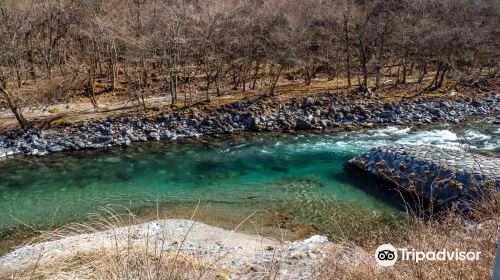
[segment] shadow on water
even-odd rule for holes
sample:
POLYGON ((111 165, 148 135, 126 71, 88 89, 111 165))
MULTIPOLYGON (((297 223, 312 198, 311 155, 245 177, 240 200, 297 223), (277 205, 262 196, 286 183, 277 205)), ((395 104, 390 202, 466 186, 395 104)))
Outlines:
POLYGON ((366 193, 366 194, 379 200, 399 211, 403 212, 407 211, 405 201, 397 190, 386 182, 356 168, 345 166, 343 172, 331 173, 329 177, 336 181, 351 184, 366 193))

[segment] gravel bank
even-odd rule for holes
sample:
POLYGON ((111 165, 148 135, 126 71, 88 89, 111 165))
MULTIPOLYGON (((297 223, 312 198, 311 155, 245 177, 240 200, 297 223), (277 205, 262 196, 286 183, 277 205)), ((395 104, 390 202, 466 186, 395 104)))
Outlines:
POLYGON ((8 271, 34 264, 40 259, 40 265, 47 261, 55 262, 59 259, 63 260, 81 253, 98 251, 126 245, 130 240, 136 245, 153 247, 154 242, 165 241, 164 251, 178 251, 182 253, 195 256, 205 262, 214 262, 223 269, 228 269, 232 272, 230 277, 234 279, 254 279, 271 263, 279 263, 279 273, 291 279, 304 279, 311 275, 313 265, 325 256, 324 249, 330 244, 325 236, 314 236, 306 240, 294 242, 281 242, 277 240, 259 236, 238 233, 188 220, 170 219, 155 221, 148 223, 88 234, 83 234, 67 237, 57 240, 30 245, 22 247, 0 258, 0 277, 8 271))
MULTIPOLYGON (((201 105, 165 114, 153 119, 141 117, 125 117, 96 121, 84 121, 80 123, 69 122, 58 128, 45 130, 33 129, 27 131, 15 130, 0 132, 0 159, 17 154, 37 155, 84 149, 96 149, 130 145, 133 142, 158 141, 197 137, 201 135, 218 135, 246 131, 281 131, 338 129, 355 130, 361 128, 388 125, 406 125, 445 122, 457 123, 465 121, 467 117, 496 114, 500 113, 500 93, 492 93, 479 99, 461 97, 450 100, 441 98, 423 99, 407 102, 388 102, 375 98, 366 98, 354 95, 350 98, 340 97, 330 93, 324 93, 314 97, 294 98, 283 101, 277 97, 238 101, 215 108, 209 106, 201 105)), ((500 123, 498 116, 495 122, 500 123)))

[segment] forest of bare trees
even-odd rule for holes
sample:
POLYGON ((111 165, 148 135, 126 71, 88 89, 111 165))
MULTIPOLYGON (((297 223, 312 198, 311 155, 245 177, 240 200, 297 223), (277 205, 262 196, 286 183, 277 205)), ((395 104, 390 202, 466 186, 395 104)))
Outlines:
POLYGON ((0 0, 0 103, 11 110, 22 127, 28 125, 21 112, 21 105, 28 103, 47 103, 60 101, 77 95, 87 97, 95 108, 99 107, 96 85, 96 80, 105 81, 105 88, 100 85, 99 91, 113 91, 126 87, 134 100, 144 105, 145 92, 168 95, 173 103, 192 94, 194 81, 203 85, 203 95, 208 102, 212 96, 222 96, 227 87, 245 92, 257 88, 267 94, 275 94, 278 81, 285 72, 293 69, 296 77, 308 85, 320 72, 333 80, 341 77, 362 90, 376 91, 383 86, 382 77, 391 73, 395 78, 391 84, 405 84, 409 74, 416 75, 423 88, 431 90, 441 87, 444 79, 451 78, 465 84, 471 84, 488 75, 495 76, 498 70, 500 53, 500 1, 494 0, 217 0, 0 0), (26 86, 39 89, 35 94, 20 94, 26 86), (266 83, 257 83, 265 75, 266 83), (153 83, 160 86, 152 88, 153 83))

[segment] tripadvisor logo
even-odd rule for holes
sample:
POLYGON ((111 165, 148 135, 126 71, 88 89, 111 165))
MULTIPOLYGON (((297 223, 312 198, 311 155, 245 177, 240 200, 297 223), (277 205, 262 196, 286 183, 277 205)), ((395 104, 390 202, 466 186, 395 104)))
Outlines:
POLYGON ((394 265, 397 260, 398 256, 396 248, 389 244, 384 244, 380 246, 376 250, 375 254, 375 258, 378 264, 382 266, 390 266, 394 265))
POLYGON ((385 267, 394 265, 398 259, 402 261, 411 261, 417 263, 425 260, 428 261, 478 261, 481 253, 480 251, 471 251, 467 252, 456 249, 451 251, 446 249, 444 249, 437 251, 418 251, 414 249, 400 248, 397 249, 393 246, 389 244, 380 245, 375 252, 375 259, 378 264, 385 267))

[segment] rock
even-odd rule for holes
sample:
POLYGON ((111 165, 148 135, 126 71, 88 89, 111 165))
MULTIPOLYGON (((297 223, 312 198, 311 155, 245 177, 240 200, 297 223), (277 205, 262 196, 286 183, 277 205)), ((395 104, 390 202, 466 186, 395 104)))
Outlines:
POLYGON ((250 265, 250 270, 254 272, 258 272, 260 269, 261 268, 257 265, 252 265, 251 267, 250 265))
POLYGON ((51 153, 59 152, 63 151, 63 149, 60 145, 54 144, 48 146, 48 151, 53 152, 51 153))
POLYGON ((359 128, 353 125, 348 125, 344 128, 348 131, 358 131, 359 129, 359 128))
POLYGON ((328 241, 328 237, 323 235, 314 235, 307 239, 302 241, 302 242, 307 244, 308 243, 318 243, 320 244, 329 242, 328 241))
POLYGON ((150 134, 149 132, 148 139, 149 140, 160 141, 161 139, 161 137, 159 133, 157 132, 151 132, 150 134))
MULTIPOLYGON (((50 149, 54 151, 63 150, 109 147, 115 145, 128 145, 132 142, 144 141, 175 140, 179 137, 197 137, 202 134, 209 135, 226 133, 230 134, 240 131, 272 131, 278 129, 285 131, 293 129, 299 130, 320 129, 342 126, 349 130, 356 130, 362 127, 371 127, 375 124, 387 124, 391 123, 400 125, 428 123, 442 121, 456 123, 465 121, 467 116, 492 114, 498 112, 500 96, 497 92, 495 97, 485 97, 473 100, 467 97, 458 97, 454 100, 417 100, 400 103, 386 103, 376 98, 367 100, 358 96, 340 98, 332 93, 323 93, 318 97, 309 97, 282 102, 272 98, 248 101, 244 100, 220 106, 220 110, 209 108, 194 108, 187 110, 177 110, 171 113, 165 113, 157 118, 132 116, 93 121, 89 120, 77 123, 66 123, 67 126, 49 130, 40 130, 34 129, 24 132, 13 130, 7 132, 8 137, 0 136, 0 155, 9 153, 16 154, 22 153, 31 154, 35 148, 41 152, 47 151, 49 145, 56 145, 50 149)), ((500 118, 496 117, 492 122, 500 125, 500 118)))
POLYGON ((321 126, 323 127, 327 127, 332 126, 331 121, 327 120, 324 120, 324 119, 320 121, 321 126))
POLYGON ((295 127, 296 130, 308 130, 312 128, 312 126, 310 122, 305 120, 300 119, 298 120, 297 121, 295 127))
POLYGON ((477 100, 473 100, 471 103, 472 106, 477 107, 478 107, 482 106, 482 103, 477 100))
POLYGON ((303 103, 303 106, 306 107, 311 107, 315 105, 315 101, 314 98, 310 97, 307 97, 303 103))
POLYGON ((392 118, 394 113, 391 111, 382 111, 379 115, 379 117, 384 118, 392 118))
POLYGON ((28 137, 27 141, 36 144, 34 143, 38 143, 39 139, 39 138, 36 134, 32 134, 28 137))
POLYGON ((113 142, 113 137, 111 136, 99 136, 96 138, 97 142, 97 143, 104 144, 108 144, 113 142))
POLYGON ((86 144, 85 143, 81 141, 77 141, 76 144, 77 147, 81 149, 82 149, 86 148, 86 144))
POLYGON ((31 153, 31 155, 36 156, 42 156, 48 153, 45 151, 40 151, 36 149, 34 149, 31 153))

